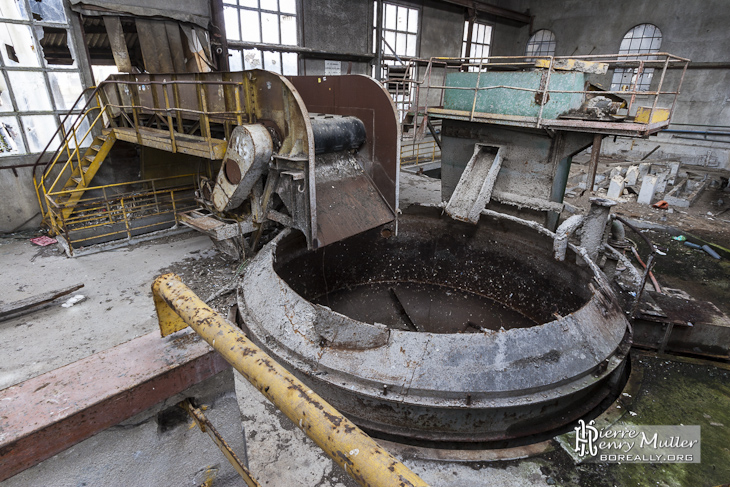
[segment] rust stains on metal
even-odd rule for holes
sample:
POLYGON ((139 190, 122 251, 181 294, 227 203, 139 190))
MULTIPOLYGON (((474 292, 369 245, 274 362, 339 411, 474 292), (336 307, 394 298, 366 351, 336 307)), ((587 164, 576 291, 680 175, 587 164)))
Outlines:
POLYGON ((410 486, 427 486, 425 482, 398 461, 335 409, 246 338, 242 331, 226 322, 224 318, 209 307, 190 291, 176 275, 168 274, 158 278, 152 286, 157 302, 167 302, 183 321, 189 325, 212 346, 248 380, 255 386, 350 475, 363 486, 391 486, 407 481, 410 486), (394 462, 395 472, 388 471, 385 466, 394 462), (243 354, 247 348, 249 353, 243 354))
POLYGON ((207 433, 225 456, 233 467, 245 481, 248 487, 260 487, 259 482, 253 477, 248 469, 238 457, 229 445, 199 408, 195 407, 190 399, 186 399, 179 404, 192 418, 201 431, 207 433))

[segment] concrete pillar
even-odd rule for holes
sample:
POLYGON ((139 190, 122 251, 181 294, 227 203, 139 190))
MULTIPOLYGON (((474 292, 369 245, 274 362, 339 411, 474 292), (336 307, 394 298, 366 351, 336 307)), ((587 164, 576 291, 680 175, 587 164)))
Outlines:
POLYGON ((607 198, 612 199, 618 199, 622 195, 625 185, 625 181, 623 177, 618 175, 611 178, 607 194, 607 198))
POLYGON ((639 167, 634 165, 628 168, 626 173, 625 184, 629 186, 632 186, 636 184, 640 175, 639 167))
POLYGON ((654 175, 646 175, 643 179, 642 184, 637 201, 638 203, 643 204, 650 205, 654 196, 658 182, 658 177, 654 175))

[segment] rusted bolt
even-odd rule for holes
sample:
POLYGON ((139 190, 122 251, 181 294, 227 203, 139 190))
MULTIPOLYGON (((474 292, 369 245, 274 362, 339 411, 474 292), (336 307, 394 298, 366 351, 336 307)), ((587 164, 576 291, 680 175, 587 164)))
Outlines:
POLYGON ((467 394, 466 399, 466 405, 469 406, 471 405, 472 401, 471 395, 469 394, 467 394))
POLYGON ((391 237, 392 235, 392 230, 388 228, 383 228, 381 231, 381 235, 382 237, 387 239, 391 237))

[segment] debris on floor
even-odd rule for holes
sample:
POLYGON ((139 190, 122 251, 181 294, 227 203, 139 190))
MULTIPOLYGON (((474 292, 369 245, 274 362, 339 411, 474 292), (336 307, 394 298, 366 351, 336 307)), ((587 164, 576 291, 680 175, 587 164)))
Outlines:
MULTIPOLYGON (((707 189, 717 190, 728 193, 728 175, 726 171, 696 166, 683 165, 676 161, 656 161, 646 162, 618 161, 606 158, 602 158, 593 189, 596 193, 621 202, 634 202, 644 205, 661 204, 662 209, 688 208, 696 203, 707 189)), ((587 169, 574 160, 573 171, 568 181, 565 197, 574 198, 587 190, 587 169)), ((721 208, 725 205, 723 198, 717 198, 714 206, 721 208)))
POLYGON ((43 305, 48 305, 56 299, 76 291, 84 287, 83 283, 41 294, 7 304, 0 305, 0 321, 20 316, 24 314, 42 309, 43 305))
POLYGON ((34 244, 40 246, 46 246, 57 243, 57 239, 46 236, 40 236, 30 239, 30 241, 34 244))
POLYGON ((61 306, 65 308, 69 308, 73 306, 86 300, 86 296, 79 294, 73 296, 66 301, 61 306))

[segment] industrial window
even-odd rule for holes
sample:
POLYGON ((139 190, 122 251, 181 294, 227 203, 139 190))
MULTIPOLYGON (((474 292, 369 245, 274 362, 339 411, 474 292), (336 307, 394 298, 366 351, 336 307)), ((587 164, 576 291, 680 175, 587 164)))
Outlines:
MULTIPOLYGON (((658 27, 651 24, 640 24, 631 29, 623 38, 619 51, 620 56, 618 60, 653 60, 655 56, 630 56, 634 54, 646 54, 658 52, 661 46, 662 35, 658 27)), ((613 75, 611 90, 616 91, 629 91, 635 84, 638 91, 648 91, 653 77, 654 68, 645 68, 639 77, 638 68, 616 68, 613 75)))
MULTIPOLYGON (((461 56, 464 58, 488 58, 490 51, 490 47, 492 35, 492 26, 479 22, 472 22, 471 39, 469 41, 469 21, 465 21, 462 46, 462 52, 461 56)), ((479 67, 471 66, 468 71, 476 71, 479 67)))
MULTIPOLYGON (((70 26, 63 0, 0 0, 0 109, 0 156, 35 153, 43 150, 60 123, 60 118, 73 108, 74 103, 83 90, 82 81, 70 32, 70 26)), ((54 149, 60 142, 57 136, 50 147, 54 149)))
POLYGON ((380 44, 377 38, 377 2, 374 2, 373 45, 374 52, 378 52, 378 44, 384 60, 381 65, 381 78, 387 78, 389 73, 394 70, 398 71, 397 67, 407 64, 403 58, 412 58, 417 56, 419 21, 420 11, 416 8, 412 8, 383 1, 382 20, 382 36, 380 44))
POLYGON ((478 58, 487 57, 489 56, 492 33, 492 26, 484 23, 477 22, 473 22, 471 42, 468 42, 469 21, 465 21, 462 48, 462 57, 478 58), (469 52, 467 54, 467 47, 469 48, 469 52))
POLYGON ((534 33, 527 42, 525 54, 527 56, 533 56, 537 57, 546 56, 554 56, 556 47, 556 41, 554 33, 546 29, 542 29, 534 33))
POLYGON ((239 71, 245 69, 265 69, 285 75, 298 75, 298 55, 293 52, 285 52, 285 46, 298 46, 298 36, 296 0, 223 0, 226 35, 229 42, 229 63, 231 71, 239 71), (259 44, 277 45, 280 49, 268 50, 259 44))

